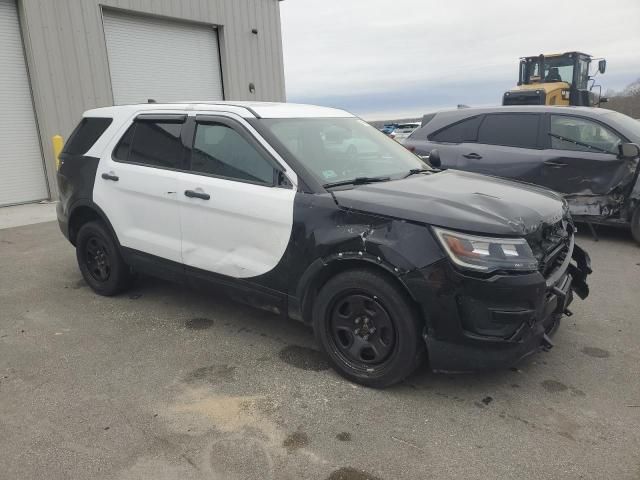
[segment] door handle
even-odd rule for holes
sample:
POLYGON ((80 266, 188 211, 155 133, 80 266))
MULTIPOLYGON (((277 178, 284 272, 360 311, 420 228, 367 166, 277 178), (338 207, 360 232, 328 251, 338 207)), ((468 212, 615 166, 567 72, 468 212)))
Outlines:
POLYGON ((473 159, 477 160, 478 159, 482 159, 482 156, 476 153, 468 153, 470 154, 465 154, 462 156, 468 159, 473 159))
POLYGON ((206 193, 202 192, 198 192, 193 190, 185 190, 184 195, 190 198, 197 198, 205 200, 209 200, 210 199, 210 195, 206 193))
POLYGON ((552 160, 548 160, 543 163, 547 166, 549 166, 553 168, 559 168, 566 167, 568 164, 565 163, 552 160))
POLYGON ((115 175, 108 173, 103 173, 101 176, 103 179, 113 181, 118 181, 119 179, 119 177, 115 175))

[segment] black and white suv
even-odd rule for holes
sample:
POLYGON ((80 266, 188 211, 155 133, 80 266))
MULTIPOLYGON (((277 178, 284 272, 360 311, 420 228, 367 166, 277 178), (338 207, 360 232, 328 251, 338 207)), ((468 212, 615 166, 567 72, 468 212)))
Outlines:
POLYGON ((438 371, 468 371, 506 366, 550 343, 549 336, 567 309, 574 291, 583 298, 588 294, 589 257, 574 242, 574 228, 565 203, 558 195, 537 187, 465 172, 434 170, 410 152, 363 121, 343 111, 303 105, 260 103, 195 103, 186 104, 142 104, 88 110, 60 156, 58 218, 63 233, 76 248, 78 264, 87 283, 100 295, 114 295, 129 286, 135 271, 184 282, 193 282, 224 290, 249 303, 312 324, 318 340, 336 369, 349 379, 378 388, 400 381, 414 370, 427 351, 431 368, 438 371), (354 154, 335 146, 343 142, 373 144, 375 148, 354 154))

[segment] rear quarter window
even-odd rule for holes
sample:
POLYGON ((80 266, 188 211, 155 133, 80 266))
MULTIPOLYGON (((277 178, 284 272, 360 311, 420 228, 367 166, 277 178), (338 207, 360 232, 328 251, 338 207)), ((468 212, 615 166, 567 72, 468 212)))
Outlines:
POLYGON ((112 122, 112 118, 92 117, 85 117, 80 122, 70 136, 66 143, 62 153, 69 155, 84 155, 95 143, 106 130, 112 122))
POLYGON ((479 115, 462 120, 445 127, 435 132, 429 136, 430 140, 435 142, 450 143, 454 143, 475 142, 478 137, 478 130, 483 117, 482 115, 479 115))

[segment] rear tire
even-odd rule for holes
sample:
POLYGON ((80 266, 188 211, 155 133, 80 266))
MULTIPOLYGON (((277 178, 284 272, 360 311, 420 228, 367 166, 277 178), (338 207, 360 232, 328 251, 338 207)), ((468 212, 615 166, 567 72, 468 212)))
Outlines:
POLYGON ((406 293, 383 276, 365 268, 341 273, 328 281, 320 291, 313 307, 313 321, 316 338, 326 353, 332 366, 345 378, 369 387, 383 388, 399 382, 412 373, 423 360, 426 348, 421 335, 421 323, 406 293))
POLYGON ((635 209, 632 216, 631 221, 631 232, 634 239, 640 245, 640 204, 638 204, 635 209))
POLYGON ((133 280, 133 274, 122 258, 117 244, 113 237, 101 221, 92 221, 83 225, 78 232, 76 244, 76 256, 80 270, 85 280, 95 293, 105 296, 111 296, 121 292, 128 288, 133 280))

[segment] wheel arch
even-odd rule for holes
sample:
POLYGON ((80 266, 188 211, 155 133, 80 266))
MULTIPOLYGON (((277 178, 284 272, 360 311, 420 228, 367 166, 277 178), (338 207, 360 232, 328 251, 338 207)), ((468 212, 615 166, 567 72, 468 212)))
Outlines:
POLYGON ((399 275, 401 271, 376 257, 359 254, 339 253, 324 259, 318 259, 309 266, 300 279, 296 294, 299 310, 298 315, 305 324, 312 324, 312 308, 319 291, 334 276, 349 270, 366 269, 382 276, 390 282, 398 287, 406 294, 412 305, 418 308, 418 302, 406 284, 399 275))
POLYGON ((72 208, 69 215, 68 228, 69 241, 75 246, 78 232, 85 223, 96 220, 101 221, 105 224, 119 247, 121 246, 117 236, 113 227, 106 215, 99 206, 92 202, 88 201, 76 202, 72 208))

